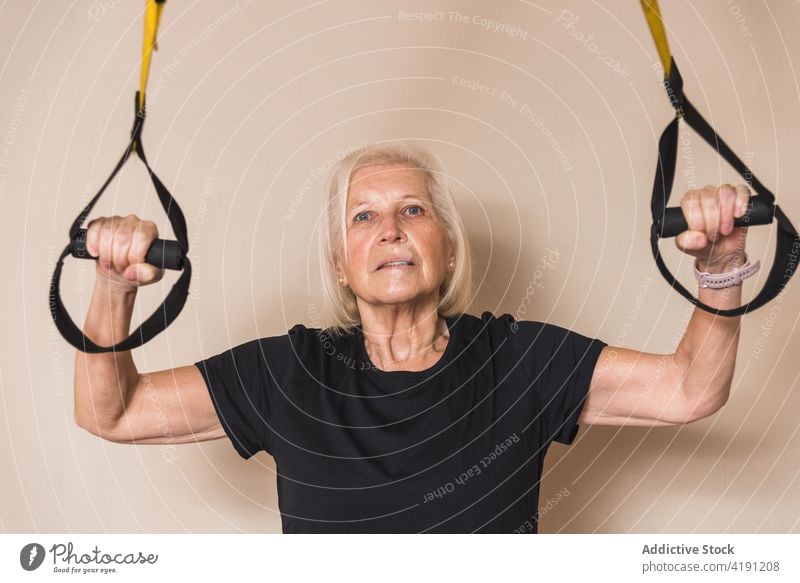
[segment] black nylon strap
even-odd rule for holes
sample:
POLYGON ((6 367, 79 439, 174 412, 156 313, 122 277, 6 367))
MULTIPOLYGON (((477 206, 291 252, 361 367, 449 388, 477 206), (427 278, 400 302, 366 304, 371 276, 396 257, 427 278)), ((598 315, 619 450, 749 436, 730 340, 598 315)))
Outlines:
POLYGON ((678 127, 681 118, 729 163, 756 192, 770 203, 774 203, 775 197, 752 173, 749 169, 734 153, 683 94, 683 82, 674 60, 672 60, 670 77, 664 80, 667 92, 677 115, 664 130, 659 141, 659 155, 651 202, 652 222, 650 242, 654 258, 661 273, 668 283, 693 304, 710 313, 728 317, 741 315, 764 305, 776 297, 792 277, 800 257, 800 238, 793 225, 778 206, 774 206, 778 226, 775 259, 762 289, 751 301, 737 308, 724 310, 711 307, 695 298, 671 273, 665 264, 659 250, 660 226, 673 185, 678 153, 678 127))
POLYGON ((55 267, 50 287, 49 302, 52 317, 57 328, 64 338, 74 347, 86 353, 96 353, 124 351, 139 347, 150 340, 169 326, 181 312, 187 298, 191 276, 191 264, 187 256, 189 245, 185 218, 178 204, 148 164, 141 141, 141 133, 145 118, 145 109, 138 110, 139 93, 137 92, 134 103, 135 116, 130 143, 109 177, 97 193, 78 216, 69 231, 70 242, 63 251, 55 267), (146 167, 162 205, 169 219, 177 240, 183 249, 184 255, 181 275, 172 288, 163 303, 152 315, 124 340, 113 346, 99 346, 86 336, 75 324, 70 317, 61 299, 59 287, 64 258, 71 255, 71 243, 97 201, 124 165, 134 151, 146 167))

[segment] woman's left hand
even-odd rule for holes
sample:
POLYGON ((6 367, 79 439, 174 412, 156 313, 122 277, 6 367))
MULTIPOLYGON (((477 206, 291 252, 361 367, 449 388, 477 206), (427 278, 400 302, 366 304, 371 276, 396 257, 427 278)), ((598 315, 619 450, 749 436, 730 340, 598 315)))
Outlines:
POLYGON ((745 185, 732 186, 727 184, 719 187, 707 186, 700 190, 690 190, 681 199, 681 207, 689 229, 676 237, 676 244, 683 252, 698 258, 698 267, 701 271, 722 272, 743 263, 744 259, 747 227, 734 227, 734 218, 741 218, 746 212, 750 196, 750 189, 745 185))

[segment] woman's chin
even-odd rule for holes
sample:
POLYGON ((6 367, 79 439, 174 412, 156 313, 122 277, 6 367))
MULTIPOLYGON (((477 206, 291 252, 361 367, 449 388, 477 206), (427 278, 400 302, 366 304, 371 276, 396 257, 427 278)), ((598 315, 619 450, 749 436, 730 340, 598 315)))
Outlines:
POLYGON ((423 299, 428 294, 421 293, 419 289, 413 286, 396 285, 388 289, 382 290, 374 294, 375 303, 392 304, 409 303, 423 299))

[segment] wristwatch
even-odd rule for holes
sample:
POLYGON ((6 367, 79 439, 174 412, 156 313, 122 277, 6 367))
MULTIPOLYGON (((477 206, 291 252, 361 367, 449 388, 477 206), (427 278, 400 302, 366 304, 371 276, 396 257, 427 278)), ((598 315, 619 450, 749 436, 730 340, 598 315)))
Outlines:
POLYGON ((727 272, 715 274, 708 272, 699 270, 697 264, 698 260, 696 258, 694 266, 694 271, 701 288, 706 288, 719 289, 731 287, 741 284, 743 280, 755 274, 760 269, 760 260, 756 260, 752 265, 749 259, 741 266, 727 272))

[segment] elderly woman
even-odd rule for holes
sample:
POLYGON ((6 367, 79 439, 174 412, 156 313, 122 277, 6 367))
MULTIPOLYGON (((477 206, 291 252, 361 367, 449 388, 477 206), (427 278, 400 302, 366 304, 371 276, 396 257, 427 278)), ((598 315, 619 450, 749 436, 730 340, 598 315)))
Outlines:
MULTIPOLYGON (((323 330, 296 324, 287 334, 253 340, 191 365, 145 374, 139 373, 129 352, 76 355, 75 418, 79 426, 109 441, 128 444, 193 443, 227 436, 243 459, 264 450, 275 458, 283 532, 537 532, 539 490, 545 455, 551 442, 572 444, 580 425, 672 425, 688 423, 713 414, 726 402, 734 369, 740 318, 719 318, 697 308, 675 354, 649 354, 612 346, 554 325, 483 313, 480 318, 464 313, 472 299, 469 242, 438 159, 419 145, 368 146, 344 158, 331 172, 320 238, 322 283, 330 325, 323 330)), ((88 229, 87 248, 98 259, 96 284, 84 332, 97 343, 109 345, 127 336, 137 287, 158 281, 163 273, 142 260, 151 241, 158 236, 155 224, 132 216, 92 220, 88 229)), ((748 189, 725 186, 686 193, 681 204, 690 228, 675 241, 704 271, 719 273, 743 264, 745 231, 732 225, 745 211, 748 189)), ((723 309, 740 304, 740 286, 723 289, 700 288, 700 301, 723 309)))

